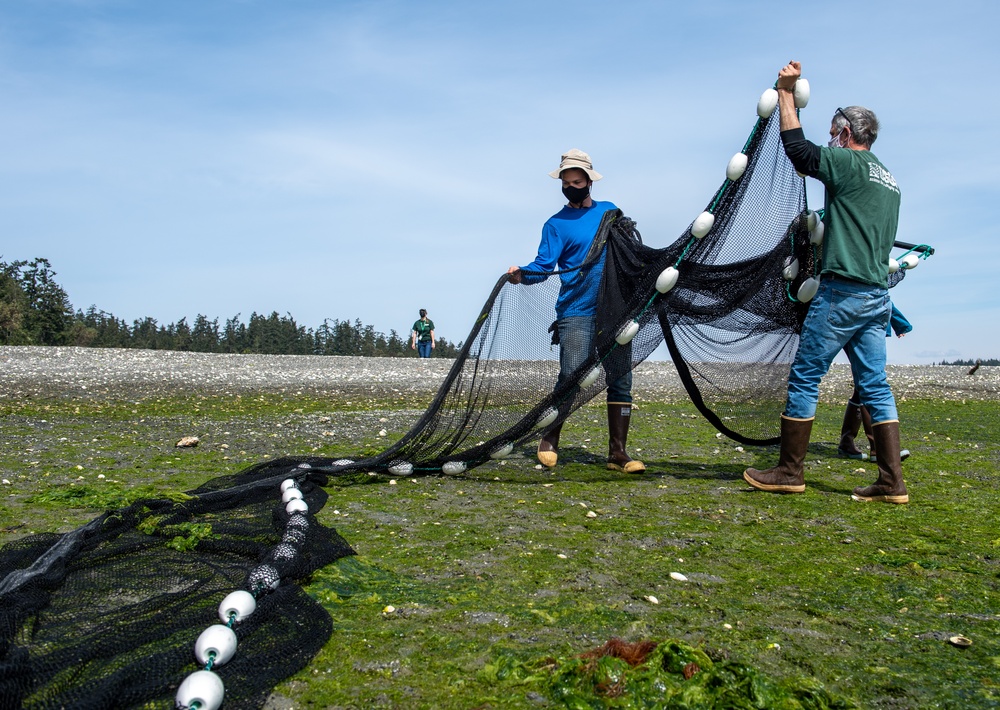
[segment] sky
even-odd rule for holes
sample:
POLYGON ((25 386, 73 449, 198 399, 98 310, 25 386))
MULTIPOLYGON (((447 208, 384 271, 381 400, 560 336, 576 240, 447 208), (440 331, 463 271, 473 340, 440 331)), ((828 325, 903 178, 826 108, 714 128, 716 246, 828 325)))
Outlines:
MULTIPOLYGON (((741 149, 756 119, 756 101, 788 60, 801 60, 812 98, 800 116, 808 138, 825 143, 834 108, 858 103, 875 110, 883 126, 873 150, 896 178, 903 196, 898 239, 935 248, 891 295, 915 331, 887 345, 890 364, 928 364, 945 360, 999 357, 997 276, 992 272, 1000 157, 997 144, 1000 3, 991 0, 824 2, 618 0, 470 2, 466 0, 0 0, 0 261, 47 257, 75 308, 94 306, 130 322, 150 315, 163 325, 200 314, 220 320, 277 312, 313 329, 326 319, 359 320, 406 337, 420 307, 428 310, 440 337, 463 341, 498 277, 535 256, 543 222, 564 204, 559 183, 548 176, 568 148, 585 149, 605 178, 595 185, 594 198, 613 201, 635 220, 646 244, 664 247, 676 240, 721 187, 729 157, 741 149)), ((811 184, 809 206, 822 207, 822 186, 811 184)))

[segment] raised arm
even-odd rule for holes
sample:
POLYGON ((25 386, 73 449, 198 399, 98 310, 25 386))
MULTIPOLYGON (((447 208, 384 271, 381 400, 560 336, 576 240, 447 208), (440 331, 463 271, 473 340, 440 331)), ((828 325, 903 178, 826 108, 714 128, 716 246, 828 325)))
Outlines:
POLYGON ((779 98, 780 124, 780 131, 792 130, 801 127, 794 103, 794 87, 801 74, 801 63, 792 60, 779 71, 776 89, 777 87, 779 98))

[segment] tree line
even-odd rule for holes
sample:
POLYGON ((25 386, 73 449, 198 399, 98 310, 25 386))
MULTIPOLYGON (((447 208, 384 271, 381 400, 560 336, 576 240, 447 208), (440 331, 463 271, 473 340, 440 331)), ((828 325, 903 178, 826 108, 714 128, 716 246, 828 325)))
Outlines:
MULTIPOLYGON (((198 314, 190 324, 186 317, 165 326, 149 316, 129 322, 93 306, 85 310, 74 310, 67 293, 55 280, 56 275, 47 259, 37 258, 31 261, 0 262, 0 345, 51 345, 151 349, 217 353, 269 354, 299 354, 390 357, 416 357, 410 346, 409 333, 404 339, 393 329, 386 335, 359 321, 327 319, 315 329, 299 325, 291 315, 253 313, 245 323, 238 314, 224 321, 198 314)), ((438 357, 455 357, 462 346, 438 337, 434 353, 438 357)))
POLYGON ((944 366, 995 366, 1000 365, 1000 359, 994 358, 990 358, 988 359, 978 359, 974 360, 970 359, 957 359, 951 362, 943 361, 937 364, 944 366))

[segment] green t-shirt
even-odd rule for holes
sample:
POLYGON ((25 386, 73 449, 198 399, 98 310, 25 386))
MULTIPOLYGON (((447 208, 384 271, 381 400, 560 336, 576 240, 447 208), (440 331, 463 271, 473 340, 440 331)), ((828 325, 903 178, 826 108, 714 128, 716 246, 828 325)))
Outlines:
POLYGON ((431 341, 431 333, 434 329, 433 321, 420 319, 415 322, 412 329, 417 335, 417 340, 421 342, 431 341))
POLYGON ((861 151, 839 148, 820 147, 820 166, 816 176, 826 185, 825 232, 822 250, 822 273, 829 272, 866 283, 885 286, 887 282, 889 257, 896 236, 900 203, 900 192, 893 176, 870 151, 861 151))

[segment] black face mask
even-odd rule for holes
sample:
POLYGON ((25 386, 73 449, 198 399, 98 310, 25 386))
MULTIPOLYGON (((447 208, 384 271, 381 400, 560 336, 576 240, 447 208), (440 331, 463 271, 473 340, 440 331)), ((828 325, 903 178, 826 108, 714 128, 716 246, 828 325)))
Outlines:
POLYGON ((575 204, 581 204, 590 195, 590 186, 580 188, 569 186, 563 186, 562 192, 569 202, 575 204))

